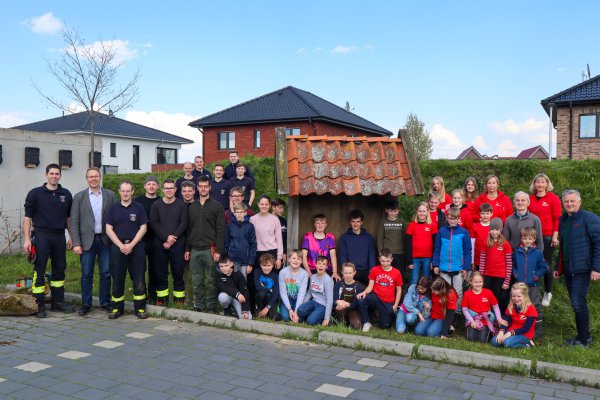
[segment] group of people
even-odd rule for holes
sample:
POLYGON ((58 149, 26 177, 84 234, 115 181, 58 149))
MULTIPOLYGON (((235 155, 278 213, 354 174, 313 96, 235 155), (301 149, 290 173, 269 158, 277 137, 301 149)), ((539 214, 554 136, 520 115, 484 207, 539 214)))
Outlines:
POLYGON ((393 326, 399 334, 414 328, 414 334, 447 337, 457 327, 459 314, 464 316, 468 340, 490 341, 496 346, 527 347, 541 334, 543 307, 551 304, 553 279, 563 274, 576 317, 578 335, 565 344, 587 347, 591 341, 586 295, 591 280, 600 279, 600 217, 581 209, 580 192, 567 189, 561 199, 552 192, 553 186, 546 174, 535 175, 528 192, 517 192, 511 200, 499 190, 499 179, 492 174, 485 179, 484 193, 478 194, 476 178, 468 177, 463 187, 447 193, 442 177, 433 177, 427 202, 419 203, 408 225, 399 217, 400 207, 397 200, 388 201, 377 231, 377 241, 363 228, 364 214, 358 209, 348 213, 348 230, 337 240, 327 229, 327 218, 323 213, 313 216, 313 230, 305 234, 300 249, 287 251, 285 201, 259 196, 255 215, 249 207, 255 202, 254 176, 232 151, 229 165, 216 164, 212 174, 204 168, 202 156, 184 165, 184 176, 176 181, 147 176, 144 186, 145 193, 135 198, 132 182, 124 181, 119 185, 120 201, 112 191, 101 187, 100 170, 89 167, 85 176, 89 187, 72 197, 58 182, 62 172, 56 163, 46 166, 47 183, 30 191, 25 201, 24 250, 32 252, 32 227, 35 234, 35 271, 32 291, 38 303, 38 317, 45 317, 44 277, 47 260, 52 258, 52 311, 75 311, 64 302, 65 247, 70 247, 81 259, 82 304, 78 313, 85 317, 91 310, 94 266, 97 259, 100 273, 99 300, 111 320, 123 314, 126 272, 132 277, 135 314, 142 319, 147 318, 146 304, 184 303, 187 295, 194 310, 215 313, 218 304, 225 314, 250 319, 255 316, 325 326, 336 320, 368 333, 372 326, 371 319, 375 316, 381 328, 393 326), (192 288, 186 291, 187 269, 191 272, 192 288), (553 264, 554 248, 559 248, 558 261, 553 264), (69 240, 65 243, 64 230, 69 229, 69 240), (169 267, 173 284, 169 291, 169 267))

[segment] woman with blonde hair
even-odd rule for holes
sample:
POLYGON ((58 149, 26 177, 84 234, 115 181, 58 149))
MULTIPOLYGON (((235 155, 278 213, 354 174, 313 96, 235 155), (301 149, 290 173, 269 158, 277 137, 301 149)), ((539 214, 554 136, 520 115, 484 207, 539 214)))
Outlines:
POLYGON ((492 218, 497 217, 501 219, 503 223, 505 222, 507 217, 513 214, 512 202, 510 198, 500 191, 498 190, 500 183, 498 177, 495 175, 488 175, 485 180, 484 191, 476 200, 473 216, 474 222, 479 222, 480 218, 478 210, 481 204, 486 203, 491 204, 493 211, 492 218))

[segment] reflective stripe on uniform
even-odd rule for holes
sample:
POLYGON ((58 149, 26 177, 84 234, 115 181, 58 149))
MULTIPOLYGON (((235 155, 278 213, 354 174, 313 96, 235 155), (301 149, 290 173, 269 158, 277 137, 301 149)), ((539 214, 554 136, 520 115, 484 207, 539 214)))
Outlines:
POLYGON ((44 294, 45 292, 45 285, 40 286, 36 286, 37 274, 38 273, 34 271, 34 273, 32 283, 32 294, 44 294))
POLYGON ((176 298, 185 298, 185 291, 173 291, 173 297, 176 298))
POLYGON ((168 288, 164 290, 157 290, 156 293, 157 297, 167 297, 169 294, 169 290, 168 288))
POLYGON ((64 287, 64 285, 65 281, 63 280, 61 281, 50 281, 50 286, 55 288, 64 287))
POLYGON ((146 299, 146 295, 144 294, 140 295, 133 295, 133 298, 134 302, 136 300, 142 300, 146 299))
POLYGON ((113 296, 111 296, 112 303, 113 302, 121 302, 125 300, 125 296, 119 297, 118 298, 113 296))

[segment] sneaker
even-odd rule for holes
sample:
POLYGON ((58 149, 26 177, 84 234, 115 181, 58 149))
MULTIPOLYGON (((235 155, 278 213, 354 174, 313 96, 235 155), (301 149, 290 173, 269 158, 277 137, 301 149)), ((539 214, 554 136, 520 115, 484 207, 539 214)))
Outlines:
POLYGON ((369 332, 372 326, 372 324, 368 322, 364 324, 363 323, 362 332, 369 332))
POLYGON ((541 302, 541 303, 543 307, 548 307, 550 304, 553 296, 551 292, 546 292, 548 293, 545 293, 541 302))
POLYGON ((148 315, 144 309, 140 309, 135 312, 135 314, 138 318, 143 320, 148 318, 148 315))
POLYGON ((123 313, 123 312, 117 309, 113 309, 111 313, 108 314, 108 318, 112 320, 113 319, 118 319, 123 313))
POLYGON ((112 304, 104 304, 106 305, 101 305, 101 309, 102 309, 108 313, 111 313, 113 310, 112 306, 110 305, 112 304))
POLYGON ((85 316, 90 313, 91 307, 87 305, 82 305, 79 310, 78 314, 80 315, 78 316, 85 316))
POLYGON ((573 339, 565 339, 563 344, 576 347, 588 348, 588 347, 592 341, 592 339, 591 338, 584 342, 581 341, 576 338, 571 338, 573 339))

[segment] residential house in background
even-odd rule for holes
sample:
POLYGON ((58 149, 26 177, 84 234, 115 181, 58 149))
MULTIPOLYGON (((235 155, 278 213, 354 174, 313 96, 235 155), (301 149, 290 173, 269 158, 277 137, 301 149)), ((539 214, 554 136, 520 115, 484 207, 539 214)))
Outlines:
POLYGON ((551 96, 541 101, 542 106, 548 115, 552 117, 552 122, 557 132, 557 148, 556 155, 557 159, 573 159, 600 158, 600 74, 551 96))
POLYGON ((515 157, 500 157, 497 155, 493 155, 489 156, 485 154, 482 155, 474 146, 471 146, 461 152, 455 160, 506 160, 517 159, 521 160, 532 159, 548 159, 549 157, 548 152, 540 145, 523 150, 515 157))
POLYGON ((203 149, 205 161, 210 162, 227 159, 229 151, 236 150, 241 157, 250 154, 261 157, 275 155, 275 128, 284 127, 287 136, 305 135, 310 136, 338 136, 355 137, 359 136, 376 137, 390 137, 391 132, 351 112, 309 92, 289 86, 190 122, 190 126, 200 129, 203 133, 203 149))
MULTIPOLYGON (((111 113, 107 114, 98 112, 94 119, 94 125, 95 137, 102 139, 101 148, 95 149, 96 154, 95 165, 100 164, 104 173, 133 173, 150 172, 152 164, 178 164, 178 153, 182 145, 194 143, 193 141, 155 129, 118 118, 111 113)), ((87 111, 17 126, 12 129, 52 133, 59 135, 67 135, 86 136, 90 135, 90 119, 87 111)))

